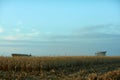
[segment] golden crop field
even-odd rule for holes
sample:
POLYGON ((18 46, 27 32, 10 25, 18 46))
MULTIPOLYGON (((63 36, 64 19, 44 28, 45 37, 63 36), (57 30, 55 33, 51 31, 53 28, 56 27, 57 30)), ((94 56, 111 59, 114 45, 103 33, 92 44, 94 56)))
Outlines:
POLYGON ((0 57, 0 80, 120 80, 120 57, 109 57, 103 56, 105 57, 91 56, 60 56, 58 57, 0 57))

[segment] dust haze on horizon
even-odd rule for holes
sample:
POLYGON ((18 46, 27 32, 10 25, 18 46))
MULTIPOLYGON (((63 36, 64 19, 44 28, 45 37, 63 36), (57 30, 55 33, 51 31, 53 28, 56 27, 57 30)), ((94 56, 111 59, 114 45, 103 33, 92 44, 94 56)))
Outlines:
POLYGON ((35 56, 65 56, 65 55, 69 56, 73 56, 80 55, 85 56, 94 55, 95 52, 100 51, 107 51, 107 55, 112 56, 120 56, 120 1, 118 0, 65 0, 33 0, 35 1, 29 0, 0 0, 0 55, 7 56, 11 55, 11 53, 23 53, 30 54, 30 53, 35 56))

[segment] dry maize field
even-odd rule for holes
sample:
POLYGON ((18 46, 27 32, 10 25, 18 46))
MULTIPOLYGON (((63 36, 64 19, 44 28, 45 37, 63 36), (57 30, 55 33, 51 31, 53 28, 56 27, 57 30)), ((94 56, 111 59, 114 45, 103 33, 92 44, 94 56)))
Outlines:
POLYGON ((0 59, 0 80, 120 80, 120 57, 114 57, 106 56, 102 57, 96 56, 68 56, 44 57, 5 57, 1 56, 0 59))

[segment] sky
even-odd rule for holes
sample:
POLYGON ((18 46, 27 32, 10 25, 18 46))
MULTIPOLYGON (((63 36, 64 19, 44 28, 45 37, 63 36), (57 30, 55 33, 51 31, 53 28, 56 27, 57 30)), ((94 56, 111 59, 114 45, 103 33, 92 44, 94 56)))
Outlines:
POLYGON ((31 54, 34 56, 90 56, 94 55, 95 52, 100 51, 107 51, 107 55, 110 56, 120 56, 120 1, 118 0, 0 0, 0 55, 3 56, 10 56, 12 52, 13 53, 20 53, 31 54))

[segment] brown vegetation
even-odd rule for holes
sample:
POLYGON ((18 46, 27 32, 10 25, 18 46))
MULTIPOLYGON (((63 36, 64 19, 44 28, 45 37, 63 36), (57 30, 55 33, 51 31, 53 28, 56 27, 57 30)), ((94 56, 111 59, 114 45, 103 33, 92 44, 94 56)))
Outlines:
POLYGON ((68 56, 70 57, 60 56, 62 57, 0 57, 0 80, 36 80, 120 80, 120 61, 120 57, 98 57, 94 56, 89 57, 85 56, 77 57, 77 56, 72 57, 68 56))

